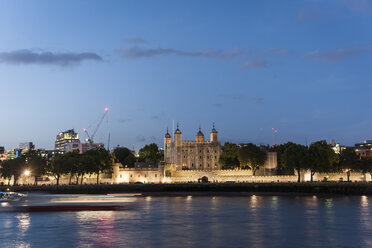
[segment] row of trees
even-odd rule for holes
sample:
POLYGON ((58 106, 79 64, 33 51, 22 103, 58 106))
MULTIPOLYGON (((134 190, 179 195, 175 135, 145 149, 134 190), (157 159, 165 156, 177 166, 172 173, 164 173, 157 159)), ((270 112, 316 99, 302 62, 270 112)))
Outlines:
POLYGON ((128 168, 133 168, 135 164, 135 162, 147 162, 153 164, 155 164, 163 158, 163 156, 159 150, 159 148, 157 144, 153 143, 151 144, 145 145, 144 147, 139 150, 138 158, 135 157, 133 151, 129 150, 128 148, 122 147, 117 147, 114 151, 114 153, 116 160, 125 166, 130 167, 128 168))
POLYGON ((101 173, 112 173, 112 166, 115 160, 133 169, 136 161, 143 162, 148 162, 154 164, 161 160, 162 156, 157 145, 154 143, 147 145, 140 149, 138 158, 136 158, 133 152, 127 148, 123 147, 118 147, 111 153, 104 149, 96 149, 87 151, 81 155, 76 151, 63 154, 56 154, 53 158, 48 160, 41 155, 40 151, 36 150, 30 150, 15 159, 12 159, 1 162, 0 167, 0 174, 3 178, 8 179, 8 185, 13 177, 15 185, 19 179, 26 172, 30 172, 37 186, 38 178, 44 175, 48 175, 53 176, 56 180, 56 184, 58 185, 61 177, 68 175, 69 177, 69 185, 73 182, 77 184, 82 184, 84 176, 95 174, 97 177, 97 184, 98 184, 101 173))
POLYGON ((313 143, 308 147, 290 142, 277 146, 273 150, 278 152, 278 166, 277 170, 279 174, 287 174, 295 170, 297 173, 299 182, 301 175, 301 171, 306 170, 310 170, 311 181, 313 181, 313 177, 315 173, 338 172, 346 172, 347 176, 347 181, 349 181, 351 172, 371 173, 372 176, 372 159, 358 156, 353 147, 348 147, 341 150, 339 154, 334 152, 331 146, 326 141, 322 140, 313 143))
POLYGON ((61 177, 65 175, 69 175, 69 184, 71 184, 74 177, 76 180, 76 184, 83 182, 84 175, 88 174, 90 175, 95 174, 97 177, 97 183, 98 185, 101 173, 111 173, 114 160, 114 155, 109 153, 106 149, 96 149, 94 150, 90 150, 82 154, 76 151, 63 154, 56 154, 53 159, 48 160, 41 156, 40 152, 36 150, 31 150, 14 159, 3 161, 1 164, 0 173, 2 177, 8 179, 8 185, 13 177, 15 186, 18 180, 25 172, 29 172, 35 179, 36 186, 38 182, 38 178, 44 175, 52 175, 56 180, 57 186, 61 177))
POLYGON ((264 147, 259 147, 251 143, 246 145, 240 146, 227 142, 224 144, 220 158, 220 163, 224 169, 243 168, 247 168, 251 169, 254 175, 258 168, 264 165, 266 158, 266 151, 273 151, 277 152, 277 167, 276 174, 288 175, 292 174, 296 171, 298 177, 298 181, 300 181, 302 171, 309 170, 312 182, 315 173, 340 172, 346 172, 348 181, 349 181, 351 172, 372 173, 372 158, 361 158, 356 154, 354 149, 350 147, 342 149, 338 155, 325 140, 312 143, 309 147, 291 142, 279 145, 272 148, 264 147))
POLYGON ((254 175, 259 168, 263 166, 266 160, 266 154, 265 150, 251 143, 241 146, 239 146, 233 143, 227 142, 223 145, 221 157, 219 161, 223 169, 231 169, 238 168, 247 169, 251 169, 254 175))

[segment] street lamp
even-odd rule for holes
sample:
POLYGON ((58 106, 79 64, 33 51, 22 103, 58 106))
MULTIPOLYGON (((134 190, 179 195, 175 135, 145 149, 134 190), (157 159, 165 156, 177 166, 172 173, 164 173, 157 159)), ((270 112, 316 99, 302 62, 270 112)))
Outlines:
POLYGON ((29 170, 25 170, 24 173, 25 176, 29 176, 30 175, 30 171, 29 170))

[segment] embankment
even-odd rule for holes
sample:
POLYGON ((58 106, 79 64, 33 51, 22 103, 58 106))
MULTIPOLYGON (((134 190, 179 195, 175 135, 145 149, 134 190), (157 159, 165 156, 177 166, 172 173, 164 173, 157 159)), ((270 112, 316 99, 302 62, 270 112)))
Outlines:
POLYGON ((62 185, 58 186, 54 185, 34 186, 0 186, 0 191, 31 192, 41 192, 59 194, 96 194, 119 193, 141 193, 145 195, 208 195, 212 194, 233 195, 259 193, 266 194, 270 193, 287 194, 329 194, 352 195, 372 195, 372 183, 352 182, 324 182, 320 183, 229 183, 183 184, 107 184, 95 185, 91 184, 83 185, 62 185))

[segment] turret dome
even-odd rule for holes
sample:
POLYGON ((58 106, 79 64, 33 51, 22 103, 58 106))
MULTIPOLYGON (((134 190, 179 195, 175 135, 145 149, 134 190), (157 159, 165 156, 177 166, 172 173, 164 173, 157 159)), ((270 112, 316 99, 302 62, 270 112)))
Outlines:
POLYGON ((218 133, 216 129, 215 130, 215 125, 213 121, 213 127, 211 131, 211 133, 218 133))
POLYGON ((202 133, 200 126, 199 129, 199 130, 196 136, 198 137, 203 136, 204 137, 203 131, 202 133))
POLYGON ((165 138, 171 138, 171 135, 170 135, 167 127, 167 131, 165 135, 165 138))
POLYGON ((177 120, 177 128, 174 133, 177 134, 182 134, 182 133, 179 128, 179 123, 177 120))

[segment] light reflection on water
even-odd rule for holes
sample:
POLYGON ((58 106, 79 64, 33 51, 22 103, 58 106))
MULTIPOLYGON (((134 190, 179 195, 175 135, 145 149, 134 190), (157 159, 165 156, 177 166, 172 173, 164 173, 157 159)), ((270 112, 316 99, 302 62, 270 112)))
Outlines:
MULTIPOLYGON (((120 199, 123 203, 134 204, 135 209, 127 211, 91 211, 69 212, 33 213, 0 212, 0 241, 1 247, 134 247, 372 247, 371 197, 363 196, 332 197, 312 196, 265 196, 253 195, 244 197, 207 196, 203 197, 194 196, 176 197, 138 197, 127 199, 120 199)), ((79 200, 92 202, 92 196, 86 198, 82 195, 79 200)), ((58 197, 50 196, 49 201, 61 201, 58 197)), ((70 196, 68 201, 74 201, 74 197, 70 196)), ((102 201, 101 197, 96 201, 102 201)))

